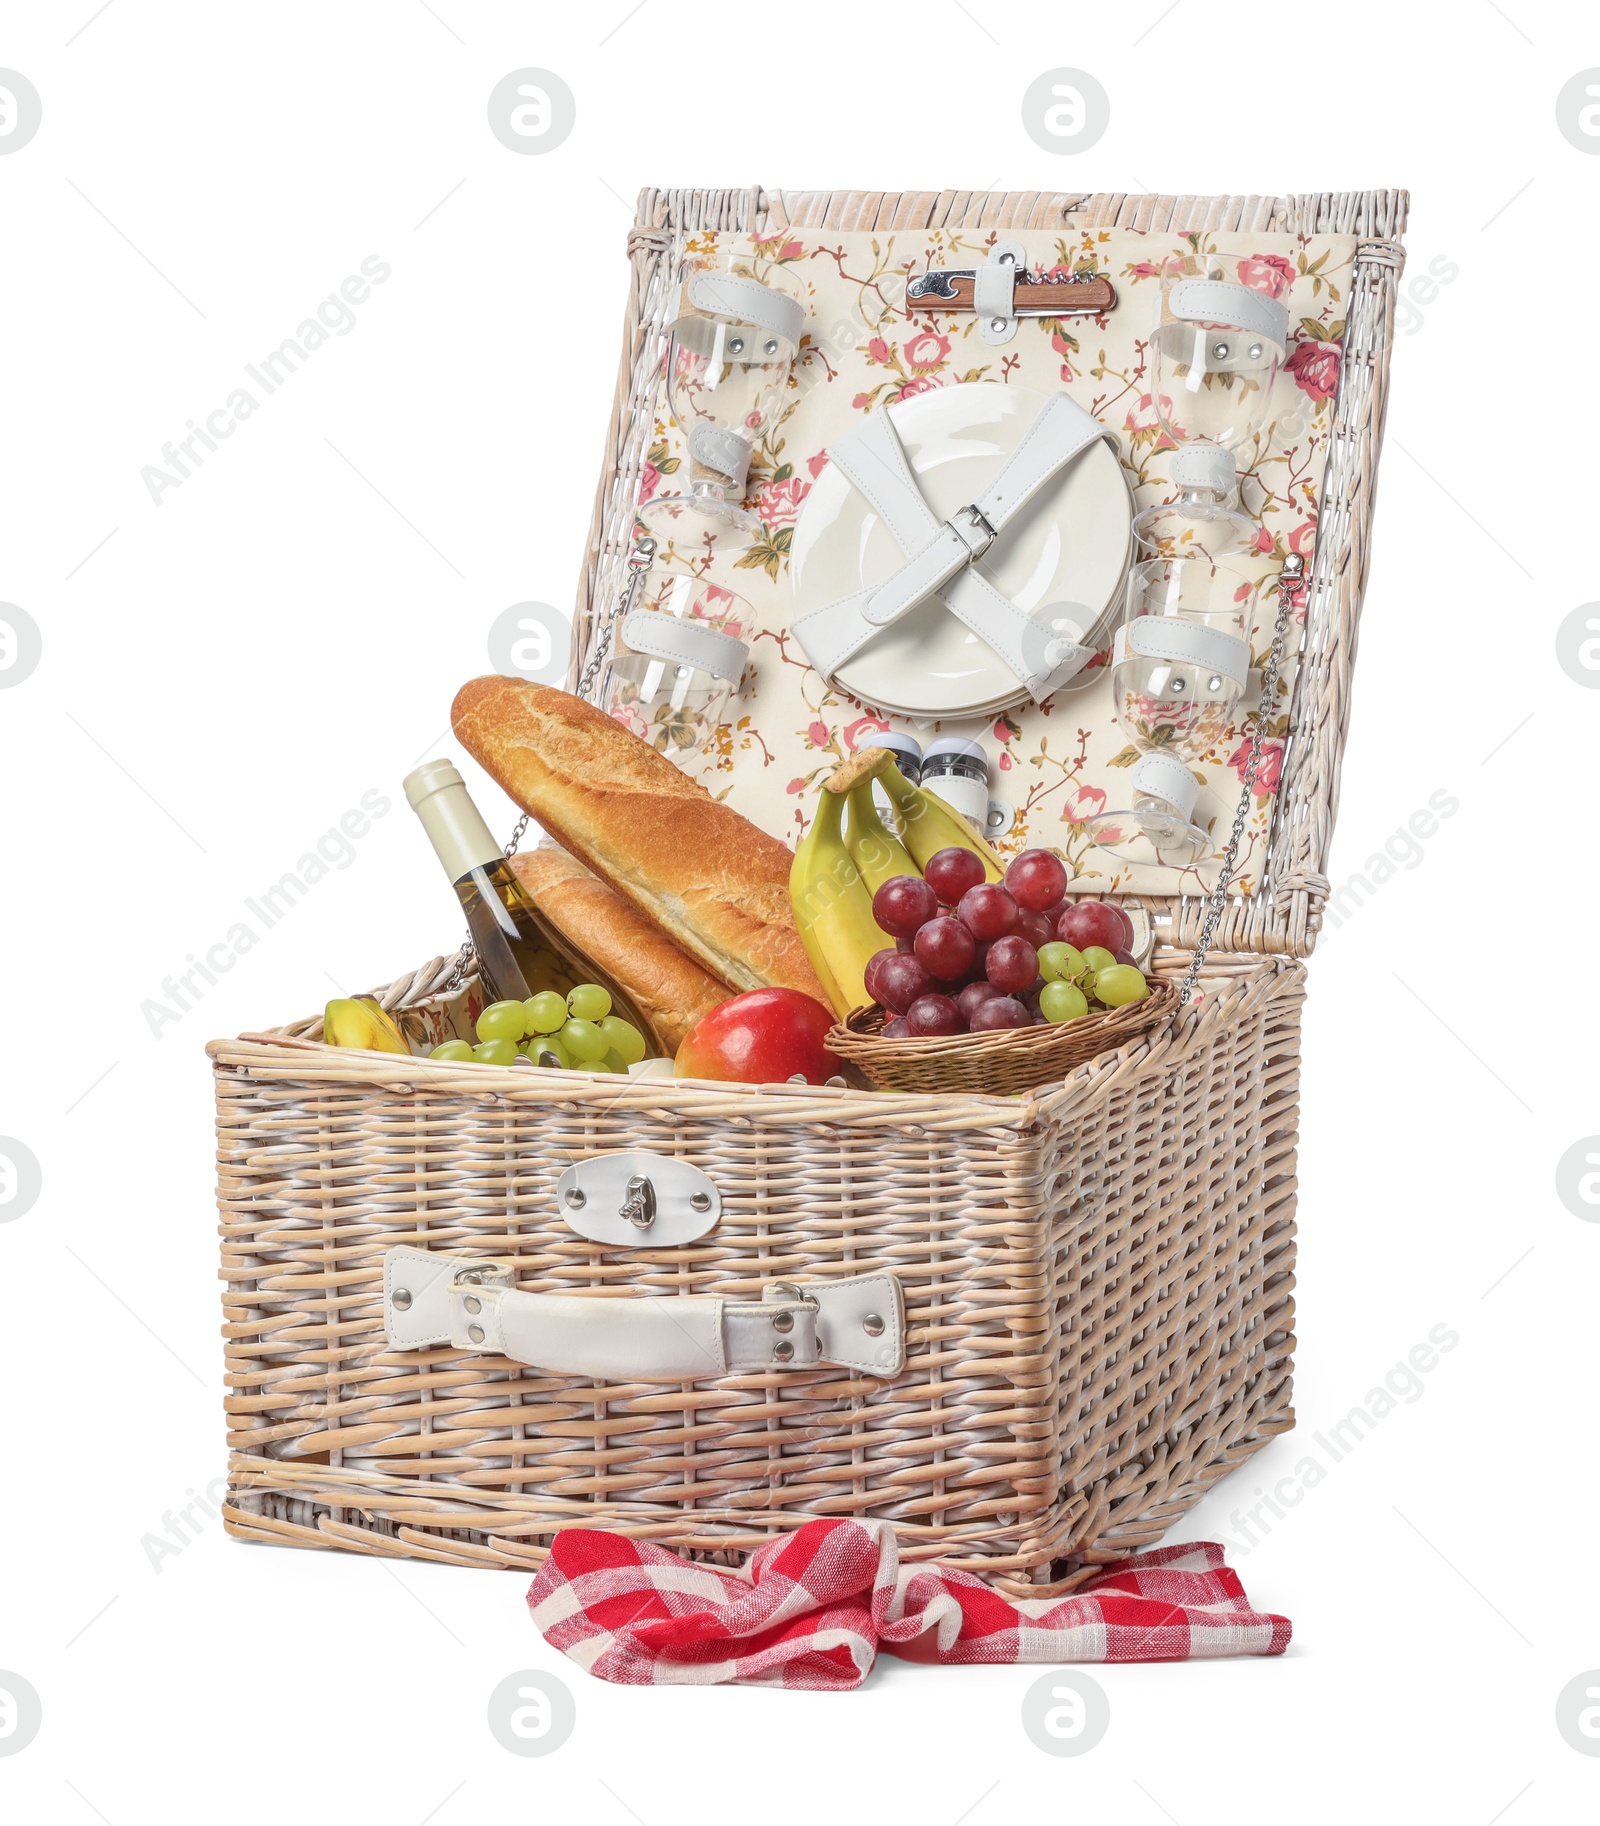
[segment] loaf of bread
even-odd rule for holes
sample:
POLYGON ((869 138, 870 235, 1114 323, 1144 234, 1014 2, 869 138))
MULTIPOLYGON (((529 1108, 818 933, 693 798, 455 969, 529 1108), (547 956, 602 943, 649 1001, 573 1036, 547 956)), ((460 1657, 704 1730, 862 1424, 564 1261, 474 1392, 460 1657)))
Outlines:
POLYGON ((788 887, 792 856, 786 846, 707 793, 650 745, 569 692, 493 675, 464 685, 454 701, 451 720, 458 739, 513 800, 565 849, 652 920, 721 982, 737 992, 770 985, 795 988, 828 1005, 828 999, 809 962, 793 916, 788 887))
POLYGON ((511 868, 540 909, 579 949, 629 993, 668 1054, 674 1053, 698 1017, 729 997, 727 988, 672 942, 654 922, 602 882, 563 849, 550 844, 511 857, 511 868))

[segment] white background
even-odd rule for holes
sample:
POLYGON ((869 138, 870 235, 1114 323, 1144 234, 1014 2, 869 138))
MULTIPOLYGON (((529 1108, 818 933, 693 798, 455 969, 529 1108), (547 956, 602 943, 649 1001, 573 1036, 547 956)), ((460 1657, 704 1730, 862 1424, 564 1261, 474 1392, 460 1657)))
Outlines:
POLYGON ((935 1825, 1112 1812, 1135 1826, 1349 1815, 1525 1826, 1594 1816, 1600 1769, 1556 1733, 1557 1691, 1600 1660, 1594 1569, 1594 1274, 1600 1235, 1556 1197, 1557 1159, 1600 1125, 1591 1052, 1597 705, 1555 662, 1556 627, 1595 586, 1593 309, 1599 164, 1559 136, 1554 98, 1600 51, 1576 5, 1291 7, 819 4, 758 9, 612 0, 575 8, 465 0, 211 5, 11 5, 0 54, 42 93, 43 128, 0 164, 1 592, 42 626, 43 664, 0 702, 8 1001, 0 1127, 40 1156, 44 1195, 0 1236, 0 1661, 42 1694, 42 1733, 0 1768, 0 1811, 15 1821, 536 1819, 910 1819, 935 1825), (644 183, 1239 191, 1410 186, 1412 275, 1456 267, 1401 334, 1332 874, 1343 880, 1441 789, 1461 808, 1316 956, 1306 1018, 1297 1403, 1302 1422, 1182 1521, 1176 1538, 1240 1538, 1234 1521, 1437 1324, 1460 1344, 1238 1564, 1252 1597, 1297 1626, 1284 1660, 1094 1670, 1112 1702, 1109 1735, 1081 1760, 1049 1759, 1022 1734, 1018 1704, 1036 1669, 935 1670, 886 1662, 854 1696, 604 1688, 543 1645, 524 1615, 525 1577, 243 1546, 212 1523, 154 1570, 144 1540, 223 1468, 207 1038, 306 1014, 455 945, 455 912, 396 787, 441 742, 456 685, 485 669, 488 624, 516 600, 572 601, 601 459, 627 284, 623 245, 640 185, 644 183), (153 1038, 140 1006, 373 787, 395 808, 193 1011, 153 1038), (153 506, 139 474, 373 253, 393 276, 193 477, 153 506), (548 156, 515 157, 488 132, 484 102, 499 77, 527 64, 559 71, 577 96, 577 131, 548 156), (485 1728, 489 1690, 529 1666, 559 1672, 578 1702, 572 1740, 544 1761, 512 1758, 485 1728), (1111 94, 1111 130, 1078 157, 1036 148, 1018 118, 1027 83, 1055 65, 1089 67, 1111 94))

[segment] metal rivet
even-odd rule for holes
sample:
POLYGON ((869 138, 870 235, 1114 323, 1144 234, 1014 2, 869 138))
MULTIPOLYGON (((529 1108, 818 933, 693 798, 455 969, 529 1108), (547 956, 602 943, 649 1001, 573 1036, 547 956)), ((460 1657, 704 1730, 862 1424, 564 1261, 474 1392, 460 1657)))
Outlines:
POLYGON ((793 1315, 786 1310, 781 1309, 773 1315, 772 1323, 775 1330, 784 1334, 793 1328, 793 1315))
POLYGON ((465 1309, 473 1315, 482 1311, 482 1300, 475 1296, 469 1296, 464 1300, 465 1309))
POLYGON ((882 1335, 885 1329, 885 1321, 881 1316, 875 1313, 867 1313, 862 1320, 863 1329, 867 1335, 874 1337, 882 1335))
POLYGON ((728 346, 731 352, 735 354, 741 353, 744 347, 744 341, 742 337, 730 338, 728 346))
POLYGON ((474 1324, 468 1328, 469 1339, 475 1344, 481 1344, 486 1336, 483 1326, 474 1324))
POLYGON ((764 346, 764 352, 769 355, 773 355, 776 353, 778 346, 776 339, 768 339, 764 346))
POLYGON ((564 1195, 564 1202, 568 1208, 576 1210, 584 1207, 586 1203, 586 1195, 577 1186, 568 1189, 564 1195))
POLYGON ((712 1205, 712 1199, 709 1193, 697 1192, 691 1195, 690 1202, 692 1209, 702 1213, 708 1211, 712 1205))
POLYGON ((391 1304, 398 1310, 403 1311, 410 1309, 413 1302, 413 1297, 410 1291, 404 1288, 400 1288, 393 1291, 391 1304))
POLYGON ((774 1345, 774 1357, 776 1361, 787 1362, 792 1359, 794 1352, 794 1344, 786 1339, 781 1339, 774 1345))
POLYGON ((996 332, 1004 330, 1007 322, 1005 318, 997 316, 991 319, 991 329, 996 332))

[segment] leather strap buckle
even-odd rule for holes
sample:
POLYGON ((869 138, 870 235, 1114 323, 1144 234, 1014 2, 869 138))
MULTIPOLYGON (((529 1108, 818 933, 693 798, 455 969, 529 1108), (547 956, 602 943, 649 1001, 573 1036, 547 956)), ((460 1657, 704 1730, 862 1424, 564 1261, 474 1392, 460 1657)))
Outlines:
POLYGON ((882 629, 933 595, 965 626, 994 650, 1024 690, 1040 704, 1092 657, 1078 642, 1052 642, 1052 636, 1069 630, 1047 628, 1003 594, 975 564, 1039 490, 1104 432, 1098 422, 1064 394, 1053 395, 985 492, 945 520, 938 520, 922 493, 888 413, 875 413, 829 451, 839 470, 874 507, 907 560, 893 575, 837 602, 810 611, 792 623, 792 631, 814 667, 830 683, 838 668, 882 629))
POLYGON ((967 549, 970 563, 983 556, 997 538, 997 530, 989 521, 976 503, 968 503, 945 523, 967 549))

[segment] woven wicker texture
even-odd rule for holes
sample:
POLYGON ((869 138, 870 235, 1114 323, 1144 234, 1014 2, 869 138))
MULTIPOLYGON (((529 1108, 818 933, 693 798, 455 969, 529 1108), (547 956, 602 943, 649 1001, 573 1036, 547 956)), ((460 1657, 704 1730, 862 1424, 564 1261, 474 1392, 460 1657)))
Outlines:
POLYGON ((1177 987, 1170 981, 1157 979, 1144 1002, 1050 1026, 936 1038, 884 1039, 882 1009, 858 1010, 831 1031, 828 1044, 837 1055, 857 1065, 874 1084, 897 1091, 967 1091, 1000 1096, 1017 1095, 1062 1078, 1075 1067, 1170 1021, 1177 1005, 1177 987))
MULTIPOLYGON (((1297 1039, 1304 966, 1239 957, 1224 961, 1203 1006, 1163 1033, 1082 1067, 1050 1092, 1012 1101, 816 1090, 722 1091, 351 1054, 282 1035, 215 1043, 230 1459, 229 1529, 244 1536, 504 1567, 536 1564, 557 1526, 602 1525, 691 1550, 738 1550, 820 1513, 891 1519, 910 1557, 946 1557, 1033 1589, 1152 1539, 1216 1477, 1290 1423, 1291 1257, 1297 1039), (381 1330, 381 1257, 398 1243, 513 1261, 521 1288, 622 1297, 638 1291, 756 1296, 767 1281, 893 1270, 907 1299, 908 1367, 888 1384, 834 1370, 742 1376, 694 1385, 582 1383, 449 1348, 392 1353, 381 1330), (703 1241, 678 1249, 614 1251, 575 1236, 557 1214, 554 1181, 570 1161, 627 1147, 683 1157, 712 1175, 724 1198, 721 1222, 703 1241)), ((447 961, 385 991, 390 1006, 444 981, 447 961)))

